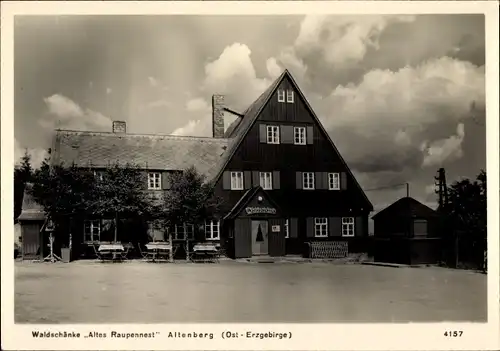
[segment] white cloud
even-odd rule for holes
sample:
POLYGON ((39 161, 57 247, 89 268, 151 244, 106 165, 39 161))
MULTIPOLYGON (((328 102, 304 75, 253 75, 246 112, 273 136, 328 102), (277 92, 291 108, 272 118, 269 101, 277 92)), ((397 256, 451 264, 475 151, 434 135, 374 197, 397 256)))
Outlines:
POLYGON ((148 76, 148 81, 151 86, 153 87, 157 87, 159 84, 158 80, 155 78, 150 76, 149 78, 148 76))
POLYGON ((62 128, 82 130, 107 131, 111 131, 112 122, 110 118, 90 109, 84 109, 75 102, 64 95, 59 94, 55 94, 44 99, 49 114, 40 120, 41 126, 51 131, 57 128, 62 128))
POLYGON ((272 57, 266 61, 266 66, 268 73, 272 78, 276 78, 281 74, 283 70, 278 64, 276 58, 272 57))
POLYGON ((424 149, 424 155, 423 165, 424 167, 439 165, 446 161, 452 161, 462 157, 463 153, 462 148, 462 144, 465 135, 464 124, 460 123, 457 127, 456 135, 453 135, 446 139, 438 140, 433 142, 427 146, 425 142, 426 147, 424 149))
POLYGON ((25 148, 21 146, 21 145, 16 138, 14 141, 14 161, 16 165, 20 163, 21 158, 23 157, 26 151, 31 157, 31 164, 33 168, 38 168, 41 164, 44 159, 47 155, 47 150, 39 148, 25 148))
POLYGON ((189 111, 210 111, 211 107, 210 106, 206 101, 205 99, 201 98, 190 99, 186 104, 186 109, 189 111))
POLYGON ((106 94, 108 94, 112 93, 112 89, 108 87, 106 90, 106 94))
POLYGON ((185 136, 201 136, 205 134, 211 127, 209 119, 205 119, 201 120, 192 120, 188 122, 185 126, 178 128, 172 132, 172 135, 185 136))

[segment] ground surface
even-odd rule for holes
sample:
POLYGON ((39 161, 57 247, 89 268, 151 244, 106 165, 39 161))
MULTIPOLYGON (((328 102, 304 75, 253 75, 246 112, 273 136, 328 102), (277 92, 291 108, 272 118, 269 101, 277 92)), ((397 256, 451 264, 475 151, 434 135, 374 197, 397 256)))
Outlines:
POLYGON ((217 264, 159 264, 140 262, 116 263, 79 262, 67 264, 15 262, 15 319, 17 323, 139 323, 200 322, 398 322, 485 321, 487 314, 487 288, 486 275, 471 272, 433 268, 399 268, 356 265, 335 265, 326 263, 278 264, 224 262, 217 264))

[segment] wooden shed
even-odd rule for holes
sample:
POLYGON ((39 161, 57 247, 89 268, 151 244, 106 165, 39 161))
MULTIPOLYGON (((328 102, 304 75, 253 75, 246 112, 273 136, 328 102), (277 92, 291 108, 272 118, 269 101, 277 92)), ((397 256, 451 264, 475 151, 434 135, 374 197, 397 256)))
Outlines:
POLYGON ((374 224, 374 252, 375 260, 381 262, 387 262, 405 264, 436 264, 440 258, 440 241, 438 229, 438 221, 439 217, 437 212, 429 207, 410 197, 404 197, 382 210, 372 217, 374 224))
POLYGON ((45 214, 41 205, 37 203, 29 193, 29 189, 31 189, 32 184, 27 184, 23 195, 22 210, 20 215, 18 218, 18 222, 21 227, 21 242, 22 260, 29 260, 38 259, 43 260, 44 256, 44 239, 41 230, 46 219, 45 214))

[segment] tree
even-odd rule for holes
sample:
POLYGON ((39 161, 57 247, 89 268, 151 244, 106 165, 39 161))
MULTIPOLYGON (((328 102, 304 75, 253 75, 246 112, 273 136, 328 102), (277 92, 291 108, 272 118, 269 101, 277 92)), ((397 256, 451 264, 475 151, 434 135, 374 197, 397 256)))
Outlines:
POLYGON ((116 164, 107 168, 101 175, 95 183, 93 192, 94 196, 93 200, 89 204, 89 209, 92 213, 103 217, 112 216, 114 223, 114 240, 117 241, 118 237, 118 225, 120 218, 136 218, 144 216, 149 217, 155 213, 155 206, 145 189, 145 182, 144 173, 132 164, 127 164, 123 166, 116 164))
POLYGON ((191 167, 181 172, 176 172, 171 174, 169 178, 171 186, 169 191, 165 192, 157 217, 163 223, 164 227, 170 228, 175 225, 181 225, 185 223, 193 224, 196 227, 204 222, 206 218, 213 217, 218 210, 222 200, 214 194, 214 188, 212 182, 206 182, 206 177, 198 173, 195 167, 191 167))
POLYGON ((463 257, 463 259, 469 258, 476 260, 482 257, 483 251, 486 250, 487 230, 487 211, 486 188, 486 172, 482 169, 475 180, 464 179, 453 183, 448 189, 448 203, 445 207, 445 212, 451 225, 456 237, 462 242, 461 246, 466 248, 475 257, 463 257))
POLYGON ((22 209, 22 204, 26 183, 31 182, 34 172, 31 163, 31 156, 26 149, 24 156, 23 155, 19 164, 14 167, 14 219, 17 219, 21 213, 22 209))

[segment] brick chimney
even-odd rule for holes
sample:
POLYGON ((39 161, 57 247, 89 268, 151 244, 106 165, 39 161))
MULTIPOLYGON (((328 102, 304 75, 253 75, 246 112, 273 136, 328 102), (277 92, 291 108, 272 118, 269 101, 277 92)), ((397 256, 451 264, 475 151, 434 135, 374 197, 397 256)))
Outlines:
POLYGON ((113 133, 122 134, 126 133, 126 122, 122 121, 113 121, 113 133))
POLYGON ((213 138, 223 138, 224 136, 224 95, 216 94, 212 96, 212 122, 213 138))

